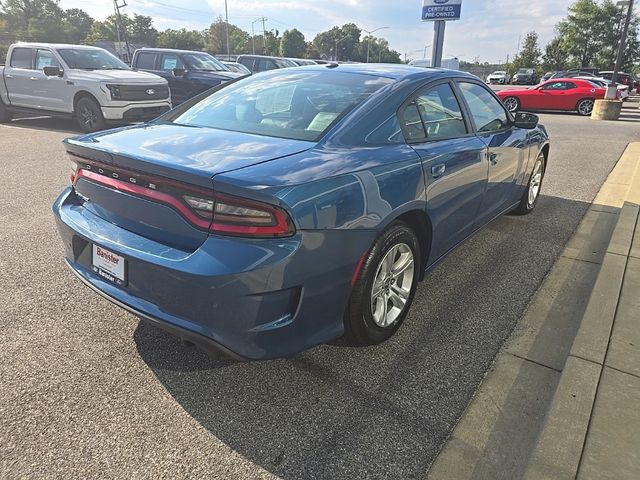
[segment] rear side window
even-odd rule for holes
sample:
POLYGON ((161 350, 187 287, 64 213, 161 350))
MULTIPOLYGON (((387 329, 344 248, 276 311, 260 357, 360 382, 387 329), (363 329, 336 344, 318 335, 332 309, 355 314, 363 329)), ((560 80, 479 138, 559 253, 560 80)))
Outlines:
POLYGON ((509 123, 507 114, 501 103, 485 88, 477 84, 465 82, 459 82, 459 86, 464 98, 468 104, 471 115, 475 123, 477 131, 481 133, 497 131, 507 127, 509 123))
POLYGON ((254 69, 253 68, 253 60, 252 58, 248 58, 244 57, 246 58, 240 58, 239 57, 238 62, 246 67, 250 70, 254 69))
POLYGON ((270 59, 259 59, 257 67, 257 71, 259 72, 276 69, 277 67, 275 63, 270 59))
POLYGON ((163 54, 162 56, 160 69, 163 71, 170 71, 174 69, 184 69, 184 64, 176 54, 163 54))
POLYGON ((14 68, 32 69, 32 49, 28 48, 14 48, 13 52, 11 57, 10 66, 14 68))
POLYGON ((156 58, 156 54, 149 52, 144 52, 139 54, 136 60, 136 68, 146 70, 155 70, 156 58))

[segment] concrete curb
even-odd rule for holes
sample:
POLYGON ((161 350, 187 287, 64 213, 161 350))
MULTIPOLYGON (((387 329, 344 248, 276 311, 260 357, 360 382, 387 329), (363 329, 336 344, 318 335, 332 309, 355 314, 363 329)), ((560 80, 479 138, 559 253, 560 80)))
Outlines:
MULTIPOLYGON (((596 458, 593 447, 587 448, 595 410, 602 411, 598 404, 600 384, 615 383, 609 371, 613 359, 628 368, 629 342, 621 341, 630 335, 640 344, 640 332, 637 321, 616 321, 624 291, 638 287, 627 281, 625 275, 628 263, 635 260, 640 277, 640 229, 636 227, 640 210, 640 143, 632 143, 627 147, 557 262, 541 286, 514 332, 499 354, 472 401, 427 475, 431 479, 575 479, 585 458, 596 458), (611 332, 618 333, 617 351, 610 347, 611 332)), ((636 318, 640 305, 640 294, 632 290, 625 295, 629 319, 636 318)), ((597 464, 591 461, 583 478, 599 478, 597 464)), ((640 372, 640 352, 636 348, 631 354, 640 372)), ((601 478, 629 478, 624 470, 619 470, 615 476, 601 478)), ((607 437, 601 433, 592 443, 607 437)), ((629 389, 628 396, 633 397, 636 389, 629 389)))

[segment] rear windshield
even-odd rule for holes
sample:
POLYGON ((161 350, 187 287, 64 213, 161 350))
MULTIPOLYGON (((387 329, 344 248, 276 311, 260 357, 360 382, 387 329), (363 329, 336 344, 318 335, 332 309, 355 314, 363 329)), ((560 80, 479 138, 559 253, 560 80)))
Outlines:
POLYGON ((177 124, 200 126, 289 139, 316 141, 340 118, 377 90, 392 82, 389 78, 367 75, 344 73, 333 71, 309 71, 275 70, 243 79, 218 90, 185 110, 178 109, 176 115, 169 115, 162 118, 177 124))

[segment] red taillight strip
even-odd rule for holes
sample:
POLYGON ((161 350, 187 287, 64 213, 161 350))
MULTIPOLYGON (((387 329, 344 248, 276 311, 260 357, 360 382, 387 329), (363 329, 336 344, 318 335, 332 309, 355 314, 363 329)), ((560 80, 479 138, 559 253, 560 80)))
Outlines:
POLYGON ((229 223, 216 222, 215 213, 214 214, 214 220, 211 226, 211 231, 215 232, 240 235, 246 234, 250 235, 269 236, 285 236, 293 233, 293 229, 286 214, 280 209, 265 203, 260 203, 221 194, 215 194, 215 199, 222 202, 267 211, 272 214, 275 220, 275 225, 259 225, 254 226, 229 223))
POLYGON ((208 230, 212 221, 200 218, 183 203, 175 197, 161 192, 118 180, 83 169, 79 169, 75 177, 76 183, 78 179, 83 177, 91 181, 117 190, 153 200, 170 206, 174 208, 187 219, 197 227, 208 230))

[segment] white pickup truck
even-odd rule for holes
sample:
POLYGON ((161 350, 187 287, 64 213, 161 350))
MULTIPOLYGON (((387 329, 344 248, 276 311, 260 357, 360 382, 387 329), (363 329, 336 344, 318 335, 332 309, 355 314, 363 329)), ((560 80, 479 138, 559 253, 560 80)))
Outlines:
POLYGON ((14 111, 24 111, 41 115, 66 116, 75 117, 81 130, 85 133, 105 129, 107 122, 124 122, 143 121, 153 119, 171 108, 170 91, 166 80, 151 73, 133 71, 124 63, 106 50, 96 47, 56 44, 28 43, 16 43, 8 49, 6 66, 0 68, 0 122, 10 121, 14 111))

